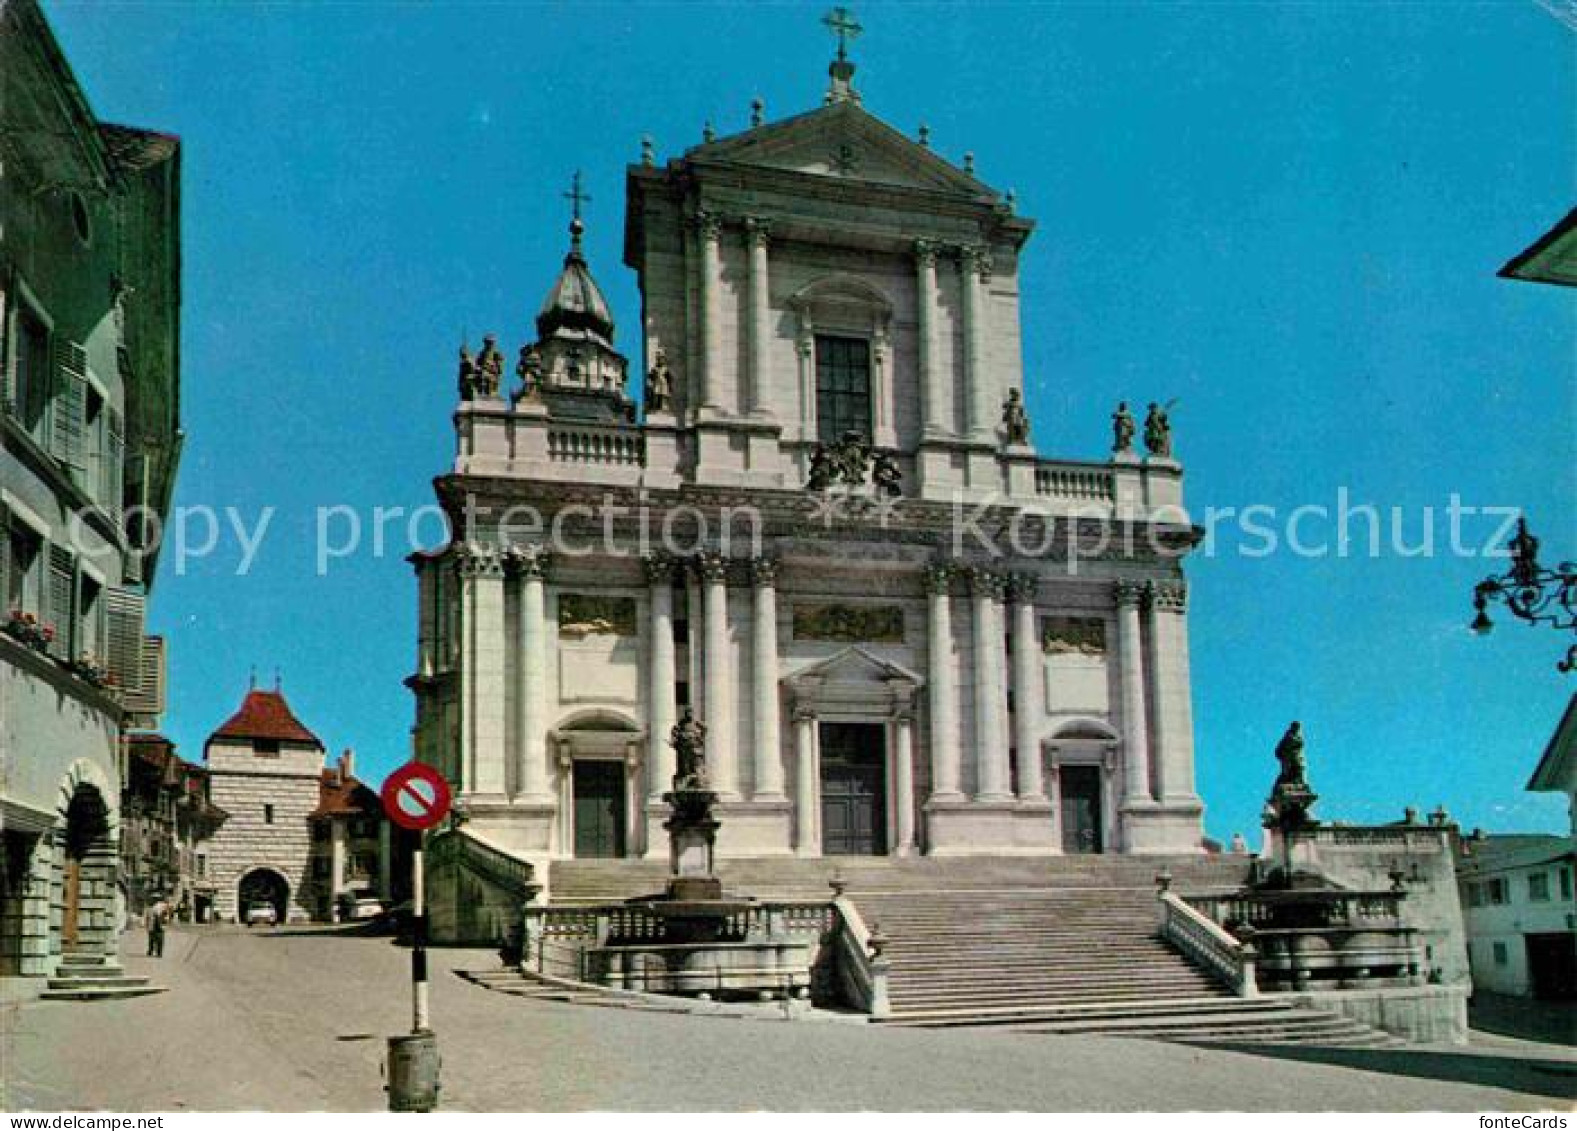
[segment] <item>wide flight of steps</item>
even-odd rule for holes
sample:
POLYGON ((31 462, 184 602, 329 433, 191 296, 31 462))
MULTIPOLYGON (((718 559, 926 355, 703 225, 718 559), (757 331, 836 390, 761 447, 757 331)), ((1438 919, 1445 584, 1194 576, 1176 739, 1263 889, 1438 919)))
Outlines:
POLYGON ((63 955, 56 974, 47 979, 46 987, 39 995, 42 1000, 96 1001, 123 999, 164 992, 166 987, 151 984, 148 975, 128 975, 118 962, 101 955, 69 952, 63 955))
MULTIPOLYGON (((727 891, 767 899, 826 899, 835 875, 866 921, 885 935, 892 1013, 882 1024, 926 1028, 988 1027, 1026 1032, 1222 1041, 1372 1046, 1393 1043, 1386 1035, 1335 1013, 1293 1005, 1272 997, 1241 1000, 1157 936, 1155 873, 1165 867, 1178 891, 1232 888, 1246 880, 1244 858, 1083 856, 1054 858, 851 858, 821 859, 761 858, 722 861, 717 868, 727 891)), ((663 861, 556 861, 549 871, 553 904, 611 902, 661 890, 668 874, 663 861)))

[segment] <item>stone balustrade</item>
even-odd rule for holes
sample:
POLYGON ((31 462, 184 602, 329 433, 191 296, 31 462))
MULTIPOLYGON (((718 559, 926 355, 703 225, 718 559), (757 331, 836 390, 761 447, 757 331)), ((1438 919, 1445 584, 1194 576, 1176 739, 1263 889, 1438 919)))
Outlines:
POLYGON ((1255 950, 1234 937, 1209 916, 1171 892, 1160 894, 1161 935, 1193 961, 1208 971, 1240 997, 1258 996, 1255 950))
POLYGON ((846 1003, 876 1018, 888 1017, 892 1010, 888 988, 890 961, 872 946, 872 934, 854 903, 846 897, 840 895, 832 904, 836 917, 832 936, 833 958, 839 986, 846 1003))
POLYGON ((1111 467, 1103 464, 1085 464, 1062 461, 1039 461, 1035 468, 1035 488, 1037 496, 1050 499, 1104 503, 1113 503, 1116 497, 1116 477, 1111 467))
POLYGON ((639 467, 645 464, 645 440, 640 430, 634 427, 588 425, 553 425, 547 431, 548 457, 554 463, 583 464, 596 466, 639 467))

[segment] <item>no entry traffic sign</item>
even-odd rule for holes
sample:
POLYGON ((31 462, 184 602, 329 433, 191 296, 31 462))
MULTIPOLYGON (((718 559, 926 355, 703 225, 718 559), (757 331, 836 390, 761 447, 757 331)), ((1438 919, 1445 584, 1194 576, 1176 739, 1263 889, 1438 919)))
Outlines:
POLYGON ((389 775, 382 788, 381 798, 388 817, 403 828, 413 831, 421 831, 433 827, 448 814, 451 802, 451 790, 446 780, 435 768, 422 763, 413 762, 402 766, 389 775))

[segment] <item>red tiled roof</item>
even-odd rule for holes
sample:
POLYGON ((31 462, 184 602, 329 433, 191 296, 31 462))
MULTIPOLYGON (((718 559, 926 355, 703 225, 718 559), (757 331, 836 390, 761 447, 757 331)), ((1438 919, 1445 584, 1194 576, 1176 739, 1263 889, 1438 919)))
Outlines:
POLYGON ((311 744, 321 747, 321 741, 294 716, 280 691, 253 690, 248 693, 239 710, 210 736, 209 742, 217 739, 268 740, 311 744))
POLYGON ((309 816, 314 819, 341 815, 352 816, 369 815, 376 816, 382 812, 380 799, 374 791, 353 776, 342 776, 337 769, 324 769, 321 774, 319 804, 309 816))

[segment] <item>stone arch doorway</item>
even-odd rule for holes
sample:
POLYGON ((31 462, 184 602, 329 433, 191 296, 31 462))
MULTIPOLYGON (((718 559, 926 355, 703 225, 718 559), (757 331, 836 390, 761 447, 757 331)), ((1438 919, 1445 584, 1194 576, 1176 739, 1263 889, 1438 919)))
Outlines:
POLYGON ((562 854, 579 858, 617 858, 638 855, 644 850, 642 812, 643 754, 646 732, 622 712, 597 708, 571 714, 549 732, 559 765, 559 836, 562 854))
POLYGON ((290 890, 288 880, 273 868, 259 867, 250 870, 243 874, 238 883, 237 892, 237 917, 243 923, 247 921, 248 910, 255 904, 266 903, 274 908, 277 924, 284 924, 287 920, 290 890))
POLYGON ((108 953, 117 931, 118 873, 117 823, 110 799, 97 777, 74 772, 62 787, 61 824, 58 838, 61 888, 60 945, 63 952, 108 953))

